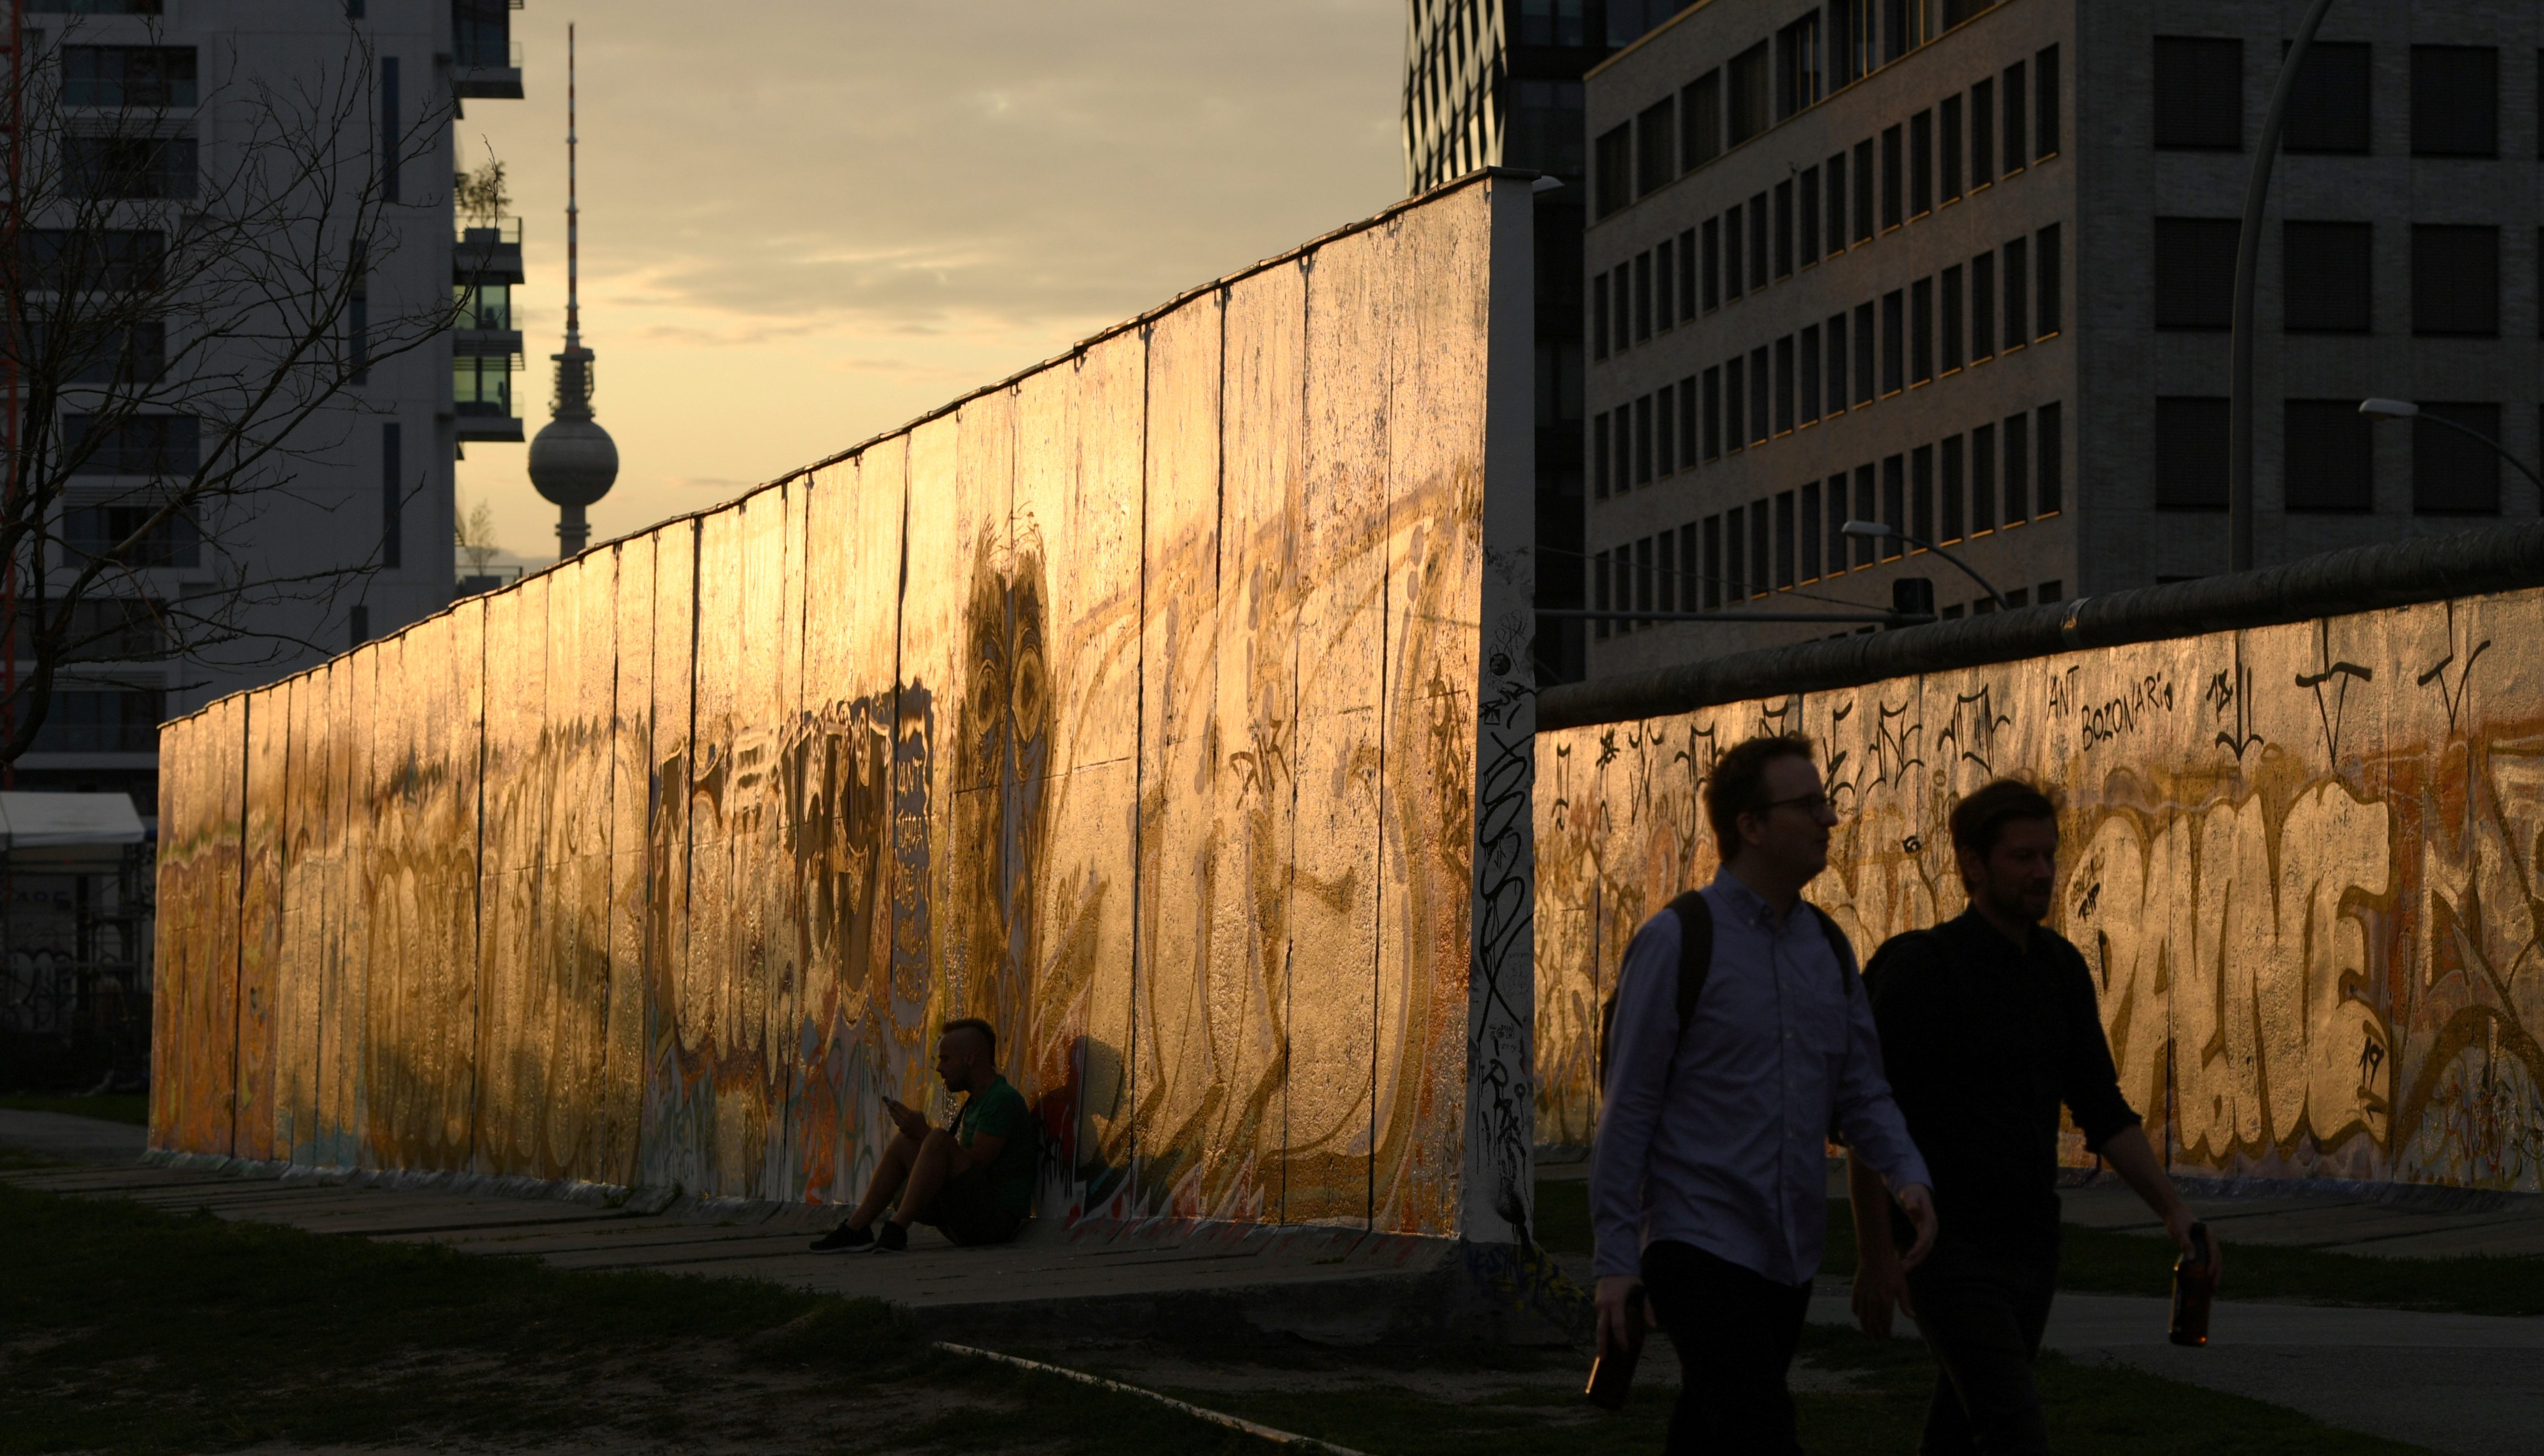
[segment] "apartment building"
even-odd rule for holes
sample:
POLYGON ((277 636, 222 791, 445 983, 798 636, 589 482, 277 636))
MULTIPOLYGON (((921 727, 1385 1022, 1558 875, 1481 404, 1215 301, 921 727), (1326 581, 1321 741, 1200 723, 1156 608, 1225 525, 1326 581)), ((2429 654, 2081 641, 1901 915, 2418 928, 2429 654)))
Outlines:
MULTIPOLYGON (((2072 0, 1841 0, 1814 8, 1714 0, 1684 11, 1586 78, 1594 216, 1585 240, 1589 596, 1601 610, 1798 614, 1887 608, 1899 578, 1926 578, 1946 617, 2206 575, 2225 569, 2229 314, 2243 193, 2280 56, 2303 6, 2171 1, 2089 8, 2072 0), (1848 535, 1849 521, 1874 521, 1899 535, 1848 535)), ((2538 452, 2538 208, 2533 177, 2544 30, 2533 7, 2449 3, 2333 10, 2298 80, 2261 245, 2256 390, 2257 563, 2538 511, 2533 488, 2509 489, 2500 454, 2434 420, 2374 424, 2356 412, 2364 397, 2405 397, 2531 461, 2538 452)), ((1845 622, 1605 622, 1589 634, 1593 675, 1866 628, 1845 622)))
MULTIPOLYGON (((511 386, 523 347, 510 312, 510 288, 522 281, 517 221, 455 231, 453 122, 466 103, 522 96, 519 51, 510 33, 516 0, 20 0, 16 38, 27 66, 59 68, 60 133, 75 140, 88 125, 148 129, 150 166, 108 175, 140 220, 109 218, 127 235, 237 183, 244 147, 292 155, 291 117, 352 116, 359 132, 336 137, 351 162, 328 162, 345 179, 374 166, 381 223, 364 247, 339 343, 358 366, 347 389, 286 441, 273 490, 222 502, 222 520, 179 520, 121 563, 114 599, 87 604, 100 622, 124 624, 124 638, 66 668, 34 750, 15 764, 15 788, 127 791, 145 816, 156 812, 156 725, 220 694, 278 678, 445 607, 453 598, 453 456, 471 440, 522 440, 511 386), (153 607, 226 593, 244 576, 275 584, 239 614, 243 634, 203 650, 170 640, 162 624, 185 616, 153 607), (383 320, 423 318, 455 296, 458 326, 392 358, 383 320)), ((155 330, 146 348, 169 350, 137 375, 175 404, 146 403, 116 444, 72 468, 58 556, 46 568, 67 575, 148 512, 156 482, 189 473, 216 432, 184 403, 211 395, 171 375, 197 366, 257 380, 250 325, 211 353, 189 353, 155 330)), ((77 438, 84 396, 74 389, 59 402, 63 435, 77 438)))

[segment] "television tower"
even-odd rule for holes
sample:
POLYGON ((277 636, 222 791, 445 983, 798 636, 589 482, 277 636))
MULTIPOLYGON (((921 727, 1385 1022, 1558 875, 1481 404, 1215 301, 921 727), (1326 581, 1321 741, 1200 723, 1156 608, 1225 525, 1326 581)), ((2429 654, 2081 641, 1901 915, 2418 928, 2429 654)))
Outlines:
POLYGON ((574 27, 569 24, 569 199, 567 207, 568 286, 564 350, 552 358, 556 365, 552 420, 531 440, 527 463, 531 481, 541 496, 559 507, 560 561, 584 550, 590 533, 586 511, 609 492, 618 470, 618 451, 608 433, 595 421, 592 405, 594 354, 581 343, 578 290, 579 279, 574 27))

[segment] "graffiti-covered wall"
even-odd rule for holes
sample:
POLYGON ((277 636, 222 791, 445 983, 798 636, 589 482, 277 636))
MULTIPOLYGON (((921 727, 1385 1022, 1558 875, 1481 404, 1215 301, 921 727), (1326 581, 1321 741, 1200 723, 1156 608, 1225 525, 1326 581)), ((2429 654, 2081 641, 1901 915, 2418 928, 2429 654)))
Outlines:
POLYGON ((2061 890, 2051 923, 2085 951, 2125 1090, 2181 1170, 2221 1174, 2317 1175, 2534 1190, 2544 1186, 2544 596, 2527 591, 2039 658, 1542 735, 1538 747, 1539 1129, 1544 1143, 1587 1143, 1598 1109, 1592 1066, 1596 1010, 1635 925, 1716 865, 1696 798, 1717 752, 1761 730, 1793 729, 1813 738, 1843 816, 1829 872, 1805 893, 1833 913, 1861 951, 1964 908, 1946 824, 1956 797, 1999 774, 2031 776, 2063 797, 2061 890))
POLYGON ((851 1199, 889 1133, 880 1097, 931 1104, 933 1028, 959 1014, 992 1019, 1005 1069, 1043 1115, 1046 1213, 1339 1223, 1504 1240, 1528 1193, 1530 388, 1528 182, 1486 174, 1220 283, 910 427, 721 508, 600 548, 275 687, 220 701, 162 730, 160 980, 151 1137, 156 1148, 323 1167, 429 1170, 679 1188, 714 1197, 851 1199))

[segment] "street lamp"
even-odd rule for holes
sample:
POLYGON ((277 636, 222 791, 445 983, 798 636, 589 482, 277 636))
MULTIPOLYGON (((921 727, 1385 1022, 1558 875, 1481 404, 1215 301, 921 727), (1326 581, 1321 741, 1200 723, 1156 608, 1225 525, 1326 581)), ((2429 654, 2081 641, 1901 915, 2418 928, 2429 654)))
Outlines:
POLYGON ((2254 567, 2254 393, 2255 314, 2261 232, 2271 171, 2301 64, 2332 0, 2312 0, 2286 52, 2259 136, 2249 174, 2240 233, 2230 320, 2230 380, 2228 509, 2229 570, 2241 572, 2254 567))
POLYGON ((2425 414, 2417 403, 2390 398, 2369 398, 2361 402, 2358 413, 2369 419, 2424 419, 2448 428, 2482 443, 2536 483, 2540 496, 2544 496, 2544 478, 2507 450, 2498 442, 2460 423, 2435 414, 2425 414))
POLYGON ((1885 524, 1854 519, 1842 526, 1842 534, 1853 537, 1879 539, 1893 537, 1927 550, 1960 570, 1985 589, 2000 610, 2011 610, 2012 607, 2002 593, 1966 563, 1938 546, 1885 524))

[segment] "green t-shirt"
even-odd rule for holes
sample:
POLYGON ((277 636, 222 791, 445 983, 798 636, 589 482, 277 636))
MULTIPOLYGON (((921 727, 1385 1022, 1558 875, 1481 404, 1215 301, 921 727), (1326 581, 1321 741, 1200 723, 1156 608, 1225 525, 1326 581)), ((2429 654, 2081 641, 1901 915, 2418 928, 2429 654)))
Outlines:
POLYGON ((1022 1217, 1029 1209, 1036 1175, 1037 1150, 1032 1119, 1022 1095, 1002 1077, 996 1077, 988 1089, 969 1095, 958 1113, 954 1130, 958 1143, 969 1149, 978 1135, 985 1133, 1004 1140, 986 1172, 1001 1210, 1022 1217))

